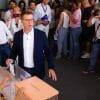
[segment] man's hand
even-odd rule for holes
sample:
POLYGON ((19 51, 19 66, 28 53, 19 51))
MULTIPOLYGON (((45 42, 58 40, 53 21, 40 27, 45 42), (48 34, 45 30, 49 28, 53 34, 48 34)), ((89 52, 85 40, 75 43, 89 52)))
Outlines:
POLYGON ((57 81, 57 77, 55 71, 53 69, 49 69, 49 78, 50 78, 55 81, 57 81))
POLYGON ((6 61, 6 65, 9 65, 14 62, 13 61, 12 59, 7 59, 6 61))

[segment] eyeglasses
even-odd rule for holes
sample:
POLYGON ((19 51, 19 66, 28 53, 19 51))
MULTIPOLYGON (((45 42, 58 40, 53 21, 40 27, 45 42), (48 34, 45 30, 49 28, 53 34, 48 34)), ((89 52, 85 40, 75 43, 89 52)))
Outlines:
POLYGON ((33 21, 33 19, 23 19, 21 20, 29 21, 33 21))

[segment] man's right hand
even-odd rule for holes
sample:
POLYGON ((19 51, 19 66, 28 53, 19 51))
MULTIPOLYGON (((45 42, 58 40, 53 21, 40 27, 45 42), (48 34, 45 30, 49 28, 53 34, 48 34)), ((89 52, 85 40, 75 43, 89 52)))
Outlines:
POLYGON ((6 65, 9 65, 14 62, 13 61, 12 59, 7 59, 6 61, 6 65))

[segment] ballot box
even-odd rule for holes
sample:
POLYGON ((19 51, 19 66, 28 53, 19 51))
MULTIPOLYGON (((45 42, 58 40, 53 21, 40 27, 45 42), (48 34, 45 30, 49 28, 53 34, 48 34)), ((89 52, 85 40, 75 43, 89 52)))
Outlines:
POLYGON ((15 74, 15 78, 18 80, 23 80, 31 77, 31 75, 26 71, 22 68, 20 66, 16 65, 17 66, 13 66, 15 67, 15 72, 14 70, 15 74))
POLYGON ((18 91, 16 96, 16 100, 25 100, 23 99, 27 98, 27 100, 58 100, 58 97, 59 91, 54 88, 42 80, 35 76, 30 78, 29 78, 22 81, 18 82, 15 84, 16 88, 16 91, 18 91))

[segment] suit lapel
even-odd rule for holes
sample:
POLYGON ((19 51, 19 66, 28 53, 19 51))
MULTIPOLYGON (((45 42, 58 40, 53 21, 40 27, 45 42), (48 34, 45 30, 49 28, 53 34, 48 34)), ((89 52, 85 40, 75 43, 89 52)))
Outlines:
MULTIPOLYGON (((34 53, 33 53, 33 56, 35 56, 36 53, 36 47, 37 47, 37 44, 36 43, 37 43, 37 34, 36 34, 36 29, 34 29, 34 53)), ((35 58, 35 57, 34 57, 35 58)))
MULTIPOLYGON (((23 44, 23 33, 24 35, 23 31, 23 29, 20 34, 20 38, 19 41, 20 39, 19 43, 20 41, 20 46, 22 54, 24 55, 24 49, 23 44)), ((23 55, 23 60, 24 58, 24 57, 23 55)))

